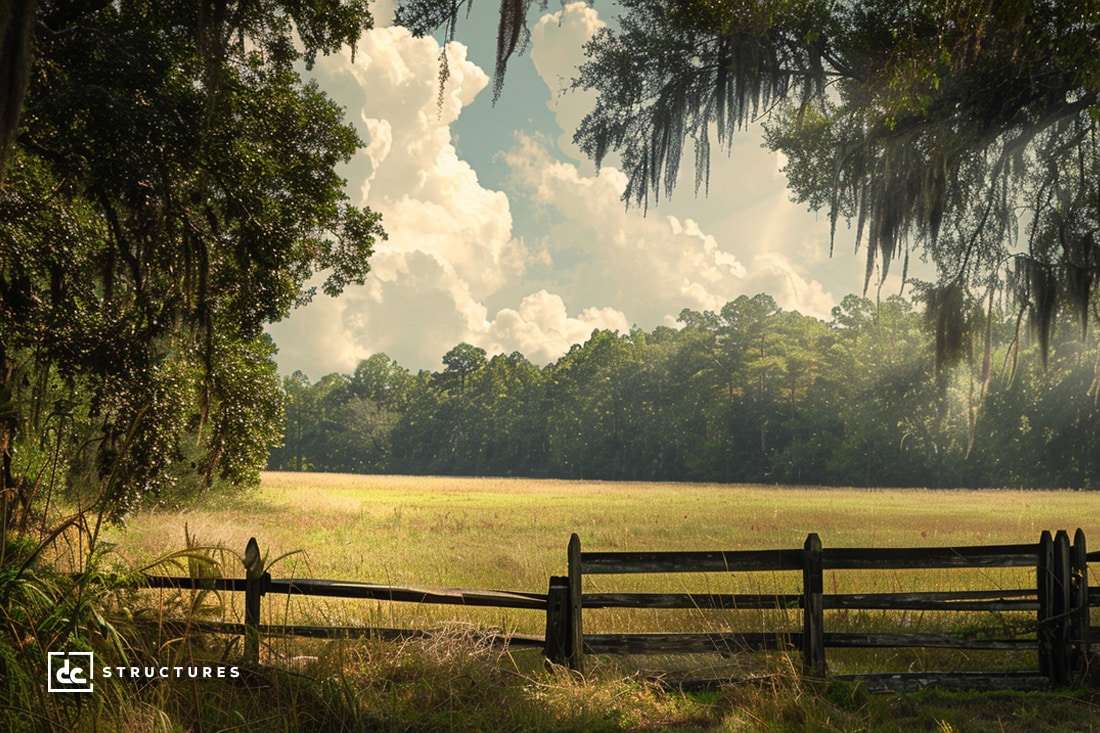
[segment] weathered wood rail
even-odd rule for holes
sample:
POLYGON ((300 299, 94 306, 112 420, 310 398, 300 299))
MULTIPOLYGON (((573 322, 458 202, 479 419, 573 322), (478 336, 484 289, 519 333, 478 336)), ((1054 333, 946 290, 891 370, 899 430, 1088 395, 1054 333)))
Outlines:
MULTIPOLYGON (((994 674, 966 673, 935 678, 923 673, 918 681, 961 686, 1030 686, 1040 681, 1063 686, 1087 665, 1090 638, 1099 631, 1090 625, 1090 607, 1100 606, 1100 590, 1088 587, 1088 561, 1100 559, 1087 553, 1083 531, 1077 530, 1072 543, 1066 531, 1043 532, 1037 544, 927 548, 824 548, 818 535, 810 534, 801 549, 694 552, 582 552, 580 536, 572 535, 567 550, 568 575, 551 577, 547 593, 441 588, 398 587, 348 581, 308 579, 273 579, 258 563, 259 550, 253 538, 245 552, 246 579, 146 576, 146 587, 201 588, 245 592, 245 624, 201 624, 202 630, 244 635, 246 660, 257 661, 261 635, 274 634, 316 637, 372 636, 387 639, 424 636, 427 632, 401 629, 260 624, 260 601, 266 594, 290 594, 413 603, 524 609, 546 613, 546 635, 498 637, 511 645, 540 647, 548 660, 582 671, 588 654, 685 654, 773 649, 800 653, 804 673, 818 678, 827 674, 826 648, 941 648, 1035 653, 1036 669, 994 674), (626 609, 797 610, 802 620, 798 630, 676 633, 584 633, 585 613, 611 608, 626 609), (825 571, 844 570, 968 569, 978 568, 1035 568, 1035 583, 1029 587, 893 593, 824 593, 825 571), (788 573, 801 575, 800 593, 688 593, 584 592, 585 576, 678 573, 788 573), (867 633, 827 629, 827 612, 845 610, 1011 613, 1028 620, 1026 632, 1012 636, 985 631, 867 633)), ((878 675, 903 686, 910 674, 878 675)))
POLYGON ((823 548, 819 536, 810 534, 802 549, 707 552, 582 552, 580 538, 574 534, 568 548, 568 576, 550 581, 546 656, 583 672, 585 654, 656 654, 778 649, 801 652, 805 674, 822 678, 826 673, 826 648, 942 648, 1036 653, 1037 668, 1031 676, 1064 685, 1086 664, 1090 634, 1089 607, 1100 604, 1100 596, 1089 591, 1084 532, 1078 530, 1071 545, 1067 531, 1043 532, 1037 544, 928 548, 823 548), (709 633, 584 633, 585 611, 610 608, 721 609, 801 609, 802 630, 788 633, 733 632, 709 633), (976 568, 1035 568, 1035 584, 1029 588, 862 594, 824 594, 824 572, 842 570, 971 569, 976 568), (975 612, 1032 614, 1031 634, 1023 637, 992 637, 979 633, 861 633, 828 631, 825 611, 850 610, 975 612), (584 576, 665 573, 780 573, 802 573, 801 594, 588 593, 584 592, 584 576))
MULTIPOLYGON (((261 623, 261 599, 268 594, 298 595, 360 600, 518 609, 546 610, 546 594, 454 588, 402 587, 352 581, 315 579, 274 579, 262 567, 248 562, 250 558, 259 557, 259 550, 256 540, 251 538, 245 553, 246 574, 247 578, 193 577, 146 575, 143 579, 144 587, 245 592, 245 618, 243 624, 212 622, 188 623, 188 627, 211 633, 239 634, 245 638, 244 654, 246 661, 257 662, 260 635, 299 636, 309 638, 339 638, 372 637, 394 640, 427 636, 427 632, 419 630, 360 626, 328 626, 261 623)), ((544 638, 512 635, 506 641, 513 646, 544 646, 544 638)))

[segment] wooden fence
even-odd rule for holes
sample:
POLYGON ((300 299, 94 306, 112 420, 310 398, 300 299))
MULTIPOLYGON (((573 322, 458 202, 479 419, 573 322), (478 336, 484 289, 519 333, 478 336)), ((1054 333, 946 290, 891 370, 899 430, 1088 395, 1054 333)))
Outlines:
MULTIPOLYGON (((398 587, 357 582, 308 579, 273 579, 264 571, 255 539, 250 540, 245 555, 245 579, 147 576, 147 587, 201 588, 245 592, 245 624, 203 624, 205 630, 243 634, 246 660, 256 662, 262 634, 326 637, 374 636, 389 639, 425 635, 418 630, 260 624, 261 598, 273 593, 432 604, 528 609, 546 613, 546 635, 502 637, 509 645, 541 647, 547 659, 583 672, 586 654, 668 654, 783 649, 801 654, 804 673, 818 678, 826 675, 826 648, 942 648, 1036 653, 1037 668, 1004 675, 977 673, 941 677, 920 674, 920 681, 967 686, 1029 686, 1042 682, 1063 686, 1085 670, 1091 633, 1089 608, 1100 605, 1100 594, 1088 586, 1089 557, 1082 530, 1077 530, 1072 543, 1066 531, 1043 532, 1037 544, 902 549, 824 548, 817 534, 810 534, 801 549, 697 552, 582 552, 580 537, 572 535, 567 550, 568 575, 551 577, 546 594, 489 590, 398 587), (607 609, 798 609, 801 613, 801 629, 794 632, 630 633, 584 633, 585 612, 607 609), (1035 568, 1035 584, 1023 588, 949 591, 857 594, 824 593, 825 570, 965 569, 970 568, 1035 568), (952 633, 864 633, 827 630, 825 611, 854 610, 1015 613, 1034 619, 1027 634, 1004 638, 972 631, 952 633), (801 592, 792 594, 632 593, 584 592, 584 576, 601 575, 688 573, 762 573, 788 572, 801 574, 801 592)), ((906 686, 906 674, 895 674, 891 677, 895 686, 906 686)))
MULTIPOLYGON (((311 579, 274 579, 263 568, 259 548, 255 538, 250 538, 245 554, 246 578, 192 577, 145 575, 144 587, 245 592, 245 615, 243 624, 213 622, 189 623, 190 628, 206 631, 239 634, 245 638, 244 655, 247 662, 257 662, 260 638, 265 635, 276 635, 324 638, 376 637, 389 640, 422 637, 428 634, 419 630, 353 626, 326 626, 261 623, 261 600, 267 594, 278 594, 424 604, 439 604, 475 607, 546 610, 546 594, 473 589, 400 587, 351 581, 311 579)), ((500 639, 513 646, 544 646, 544 638, 514 635, 500 639)))
MULTIPOLYGON (((568 554, 568 576, 551 581, 547 639, 547 657, 563 660, 576 670, 584 670, 584 654, 655 654, 783 648, 801 652, 804 673, 822 678, 826 671, 826 648, 896 648, 913 647, 1036 652, 1038 670, 1023 673, 1022 680, 1043 678, 1054 684, 1065 684, 1084 667, 1088 655, 1090 599, 1096 606, 1098 598, 1089 594, 1085 537, 1079 529, 1071 545, 1067 532, 1043 533, 1038 544, 993 546, 896 549, 824 548, 817 534, 809 535, 802 549, 709 552, 583 552, 578 535, 571 537, 568 554), (751 632, 695 633, 583 633, 585 611, 610 608, 721 609, 801 609, 802 631, 784 634, 751 632), (824 572, 831 570, 966 569, 971 568, 1035 568, 1035 584, 1029 588, 865 594, 824 594, 824 572), (997 638, 974 632, 942 633, 870 633, 830 632, 825 625, 825 610, 858 610, 1017 613, 1035 614, 1031 638, 997 638), (582 588, 585 575, 671 573, 740 573, 784 571, 802 573, 802 593, 790 594, 588 593, 582 588)), ((1005 684, 1005 679, 984 674, 994 684, 1005 684)), ((980 679, 956 676, 972 685, 980 679)), ((906 675, 889 675, 903 683, 906 675)))

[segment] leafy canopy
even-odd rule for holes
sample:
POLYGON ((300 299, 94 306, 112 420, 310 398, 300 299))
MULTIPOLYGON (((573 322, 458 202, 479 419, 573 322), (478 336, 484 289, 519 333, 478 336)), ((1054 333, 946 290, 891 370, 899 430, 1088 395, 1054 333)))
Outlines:
POLYGON ((365 0, 158 1, 72 2, 39 0, 26 93, 0 193, 0 443, 6 527, 20 504, 27 512, 51 475, 68 488, 94 487, 114 515, 195 473, 201 486, 219 476, 238 481, 255 475, 282 423, 280 394, 271 345, 261 329, 310 297, 309 280, 323 272, 322 290, 332 295, 365 277, 374 241, 383 234, 378 214, 350 205, 334 167, 351 156, 361 142, 334 103, 297 73, 298 64, 355 42, 371 21, 365 0))

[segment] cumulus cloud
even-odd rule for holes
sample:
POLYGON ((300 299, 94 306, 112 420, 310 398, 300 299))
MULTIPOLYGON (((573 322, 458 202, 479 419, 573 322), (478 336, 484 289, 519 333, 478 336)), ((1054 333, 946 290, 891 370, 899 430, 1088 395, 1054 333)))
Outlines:
POLYGON ((323 296, 270 329, 280 347, 280 365, 319 373, 352 370, 359 359, 380 351, 413 368, 437 366, 441 354, 473 332, 484 331, 486 319, 481 299, 524 270, 523 244, 513 238, 509 201, 503 193, 482 188, 472 167, 458 157, 448 127, 488 84, 489 76, 468 58, 461 43, 447 46, 448 80, 440 95, 439 76, 440 45, 431 38, 415 39, 404 28, 390 27, 367 31, 354 54, 342 53, 319 59, 314 71, 321 86, 344 107, 367 145, 343 169, 352 201, 381 212, 389 239, 379 244, 371 262, 372 273, 366 286, 348 288, 335 305, 323 296), (329 340, 326 348, 317 343, 321 333, 329 340))
POLYGON ((284 372, 300 369, 311 375, 353 370, 358 360, 382 351, 409 368, 439 368, 442 355, 462 340, 498 352, 520 351, 539 361, 551 361, 597 328, 629 329, 627 316, 609 305, 582 307, 570 315, 562 297, 533 284, 523 287, 531 266, 547 268, 542 246, 531 248, 514 235, 508 195, 482 186, 473 167, 458 156, 449 127, 488 84, 488 74, 468 60, 462 44, 447 45, 449 79, 439 96, 439 45, 432 39, 415 39, 402 28, 383 28, 366 33, 354 56, 339 54, 320 59, 314 69, 319 82, 345 109, 367 144, 343 170, 352 200, 380 212, 389 238, 377 246, 367 284, 348 288, 336 301, 322 296, 270 330, 280 348, 279 363, 284 372), (490 315, 486 302, 506 300, 490 315))
POLYGON ((582 175, 577 166, 554 159, 545 145, 530 137, 520 136, 517 144, 505 156, 517 183, 534 201, 552 210, 556 217, 546 238, 546 250, 562 289, 576 307, 594 307, 607 302, 628 315, 634 323, 648 327, 670 321, 684 308, 717 309, 740 290, 746 270, 737 257, 721 248, 714 236, 703 231, 695 221, 671 216, 643 216, 639 210, 625 208, 620 198, 627 182, 621 172, 607 167, 598 175, 582 175))
POLYGON ((392 26, 397 4, 397 0, 374 0, 370 9, 374 22, 374 28, 382 28, 392 26))
POLYGON ((551 91, 551 98, 547 105, 561 131, 557 141, 558 148, 568 156, 585 164, 589 160, 571 140, 583 117, 594 107, 596 99, 594 92, 572 89, 572 81, 577 75, 578 64, 583 60, 583 45, 600 29, 606 25, 599 17, 597 11, 582 1, 565 5, 560 11, 544 15, 531 30, 531 59, 537 72, 551 91))
MULTIPOLYGON (((377 28, 365 34, 355 54, 337 54, 319 59, 314 71, 322 88, 346 109, 366 145, 343 169, 352 201, 381 212, 389 240, 378 245, 368 282, 334 300, 323 296, 269 329, 280 348, 279 367, 285 372, 301 369, 311 376, 352 371, 360 359, 382 351, 410 369, 439 369, 443 353, 464 340, 494 353, 519 351, 540 364, 556 359, 595 330, 674 325, 681 309, 716 310, 739 295, 770 292, 782 307, 826 318, 835 298, 806 268, 821 265, 824 225, 808 226, 806 214, 789 202, 776 156, 739 137, 730 160, 715 160, 710 199, 678 198, 674 208, 650 209, 648 216, 621 202, 626 177, 609 163, 598 175, 571 142, 572 133, 594 100, 582 94, 563 91, 583 58, 583 43, 603 25, 595 11, 579 2, 545 16, 532 29, 529 60, 553 94, 549 107, 562 134, 558 137, 486 130, 500 137, 498 158, 508 170, 507 192, 487 188, 457 148, 450 127, 488 86, 489 76, 468 58, 464 45, 453 43, 446 48, 449 77, 440 95, 439 74, 440 45, 432 38, 415 39, 403 28, 377 28), (523 200, 523 233, 514 232, 512 204, 523 200)), ((515 121, 527 114, 497 109, 501 119, 515 121)))
POLYGON ((484 345, 492 352, 518 351, 534 362, 550 362, 564 354, 573 345, 587 340, 593 330, 600 329, 627 332, 631 326, 624 313, 611 307, 592 307, 584 309, 577 317, 570 317, 561 296, 541 290, 523 298, 517 309, 506 308, 499 311, 489 326, 484 345))

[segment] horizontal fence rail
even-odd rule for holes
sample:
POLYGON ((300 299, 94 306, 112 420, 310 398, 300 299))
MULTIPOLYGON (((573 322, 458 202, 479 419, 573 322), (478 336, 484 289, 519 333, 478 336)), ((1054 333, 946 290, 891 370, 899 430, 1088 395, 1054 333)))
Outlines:
MULTIPOLYGON (((261 595, 270 593, 351 599, 470 606, 544 610, 546 606, 546 594, 454 588, 424 588, 402 587, 337 580, 307 579, 280 580, 271 578, 266 572, 261 578, 261 595)), ((217 578, 199 578, 147 575, 144 579, 144 586, 152 588, 167 588, 202 589, 245 592, 247 579, 217 578)))
MULTIPOLYGON (((546 609, 546 595, 540 594, 454 588, 407 588, 346 581, 311 579, 275 580, 265 573, 261 578, 259 595, 280 594, 413 603, 542 610, 546 609)), ((418 630, 359 626, 329 626, 258 623, 258 612, 256 621, 251 623, 193 622, 176 624, 182 630, 188 628, 204 632, 233 634, 248 637, 253 630, 259 636, 295 636, 307 638, 376 638, 388 641, 431 637, 432 633, 418 630)), ((144 578, 144 587, 247 592, 247 579, 174 577, 149 575, 144 578)), ((508 636, 489 634, 484 639, 490 643, 506 643, 511 646, 544 648, 544 638, 514 634, 508 636)), ((249 661, 256 662, 258 657, 258 645, 245 651, 249 661)))
POLYGON ((823 548, 819 536, 811 533, 801 549, 688 552, 582 552, 579 535, 572 535, 567 550, 568 575, 551 577, 547 593, 424 587, 401 587, 343 580, 274 579, 264 570, 255 539, 250 540, 245 553, 246 578, 144 576, 144 587, 227 591, 245 593, 245 623, 181 622, 181 629, 243 635, 246 661, 257 662, 261 636, 282 635, 322 638, 372 637, 389 640, 430 636, 430 632, 408 629, 260 624, 260 605, 263 595, 276 594, 540 611, 546 614, 545 636, 487 634, 488 642, 541 648, 548 660, 583 672, 585 654, 693 654, 772 650, 801 653, 804 674, 821 678, 826 674, 826 649, 934 648, 1035 653, 1039 669, 1000 673, 957 673, 945 677, 922 673, 865 675, 867 679, 903 687, 935 681, 950 686, 1003 678, 1005 688, 1023 684, 1023 679, 1064 685, 1085 668, 1090 640, 1096 631, 1090 624, 1090 607, 1100 606, 1100 589, 1089 588, 1087 562, 1100 560, 1100 553, 1087 553, 1083 531, 1077 530, 1071 543, 1067 532, 1043 532, 1037 544, 926 548, 823 548), (584 633, 584 612, 602 609, 765 610, 799 611, 800 628, 770 632, 584 633), (885 593, 824 593, 824 572, 842 570, 976 569, 1035 568, 1035 585, 1027 588, 885 593), (801 573, 800 593, 583 592, 583 576, 694 573, 767 573, 773 572, 801 573), (1014 613, 1033 619, 1022 639, 994 628, 946 633, 836 631, 827 629, 825 611, 840 612, 849 610, 1014 613))
POLYGON ((582 560, 584 564, 583 570, 584 574, 621 574, 739 572, 798 570, 802 569, 802 552, 798 550, 752 550, 746 551, 694 552, 602 552, 584 553, 582 560))
MULTIPOLYGON (((417 629, 352 626, 327 626, 283 624, 258 624, 254 630, 261 635, 275 637, 295 637, 321 639, 343 639, 368 638, 386 641, 398 641, 414 639, 428 639, 438 636, 436 632, 417 629)), ((197 620, 185 621, 161 620, 158 625, 181 636, 190 633, 223 634, 245 636, 251 629, 247 624, 197 620)), ((512 634, 490 631, 479 634, 479 639, 485 643, 502 646, 543 649, 545 642, 543 636, 512 634)))
POLYGON ((893 548, 859 549, 839 548, 822 550, 822 561, 824 569, 837 570, 860 570, 940 569, 985 567, 990 568, 1035 567, 1039 559, 1040 545, 1004 545, 992 546, 925 548, 893 548))

